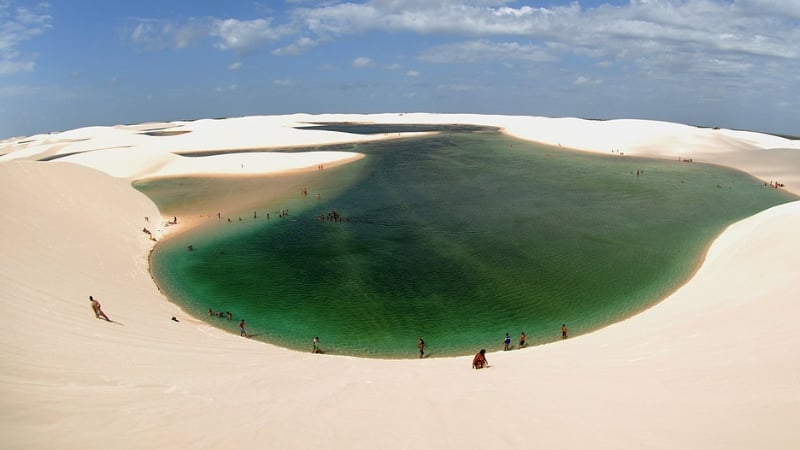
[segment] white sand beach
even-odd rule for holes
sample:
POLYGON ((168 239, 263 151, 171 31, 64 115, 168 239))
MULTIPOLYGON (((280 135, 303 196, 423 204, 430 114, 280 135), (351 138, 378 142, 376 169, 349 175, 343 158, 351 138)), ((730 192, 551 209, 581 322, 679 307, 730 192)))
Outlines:
POLYGON ((800 196, 800 141, 756 133, 638 120, 593 121, 567 118, 430 114, 308 115, 300 114, 85 128, 0 142, 0 249, 0 303, 7 319, 0 335, 0 447, 7 449, 165 449, 206 448, 342 449, 559 448, 600 449, 800 449, 800 324, 800 201, 775 207, 732 225, 715 240, 695 276, 664 301, 637 316, 592 333, 520 351, 488 353, 490 369, 470 370, 471 357, 394 360, 365 359, 290 351, 225 332, 186 315, 159 292, 148 271, 148 256, 153 244, 141 230, 150 225, 158 239, 183 225, 167 228, 154 203, 130 186, 133 179, 196 174, 227 176, 273 173, 345 163, 361 155, 320 148, 304 153, 235 153, 189 158, 176 153, 316 145, 401 137, 393 135, 363 136, 295 128, 314 122, 438 123, 492 125, 520 138, 619 157, 630 155, 706 162, 737 168, 800 196), (98 298, 112 322, 94 318, 87 296, 98 298))

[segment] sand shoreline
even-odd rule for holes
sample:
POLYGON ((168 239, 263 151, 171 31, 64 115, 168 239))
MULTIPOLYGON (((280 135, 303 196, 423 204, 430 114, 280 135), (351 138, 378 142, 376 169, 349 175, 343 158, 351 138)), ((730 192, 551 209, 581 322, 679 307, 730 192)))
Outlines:
POLYGON ((150 278, 147 256, 153 245, 140 233, 144 216, 159 217, 153 202, 130 187, 129 180, 179 161, 163 152, 165 147, 194 147, 206 132, 220 136, 208 146, 222 145, 227 137, 246 145, 241 122, 260 125, 279 145, 282 138, 306 143, 311 138, 282 129, 289 122, 302 120, 395 120, 494 124, 536 141, 610 154, 614 150, 637 156, 687 157, 737 168, 763 180, 785 182, 785 190, 798 194, 800 143, 763 135, 640 121, 591 122, 578 120, 495 116, 395 115, 362 116, 302 116, 231 119, 229 132, 221 131, 225 121, 188 123, 191 132, 124 146, 143 137, 101 127, 36 138, 0 152, 0 196, 5 211, 0 298, 11 319, 0 337, 5 353, 0 380, 0 431, 8 448, 98 448, 112 442, 119 448, 251 447, 286 448, 458 448, 466 446, 617 448, 792 448, 800 445, 800 433, 788 424, 800 420, 799 335, 793 319, 800 311, 795 298, 800 286, 795 267, 800 267, 800 201, 775 207, 730 226, 710 246, 704 261, 691 280, 662 302, 639 315, 585 336, 521 351, 489 354, 490 370, 470 371, 468 357, 415 360, 379 360, 304 354, 245 339, 188 319, 176 324, 168 319, 181 311, 161 295, 150 278), (116 325, 93 319, 86 296, 96 295, 116 325), (40 155, 81 150, 85 151, 52 163, 33 162, 40 155), (87 151, 115 146, 116 150, 87 151))

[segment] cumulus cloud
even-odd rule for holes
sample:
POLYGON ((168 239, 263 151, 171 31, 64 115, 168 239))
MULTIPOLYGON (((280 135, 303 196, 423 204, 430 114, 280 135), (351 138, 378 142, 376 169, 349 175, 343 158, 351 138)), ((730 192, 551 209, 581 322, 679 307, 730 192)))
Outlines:
POLYGON ((264 45, 265 43, 274 41, 281 37, 281 33, 277 28, 273 27, 271 19, 240 20, 234 19, 226 19, 224 20, 215 20, 212 25, 210 35, 217 38, 216 47, 223 50, 250 51, 254 50, 264 45))
POLYGON ((215 47, 222 50, 249 51, 268 45, 276 45, 272 55, 296 55, 324 43, 335 45, 339 37, 373 33, 404 33, 462 38, 461 50, 470 45, 478 52, 471 58, 462 53, 459 57, 447 58, 435 54, 448 47, 431 48, 421 51, 427 60, 479 61, 484 57, 494 59, 501 54, 503 46, 511 48, 515 45, 524 52, 522 58, 505 51, 507 59, 549 60, 557 49, 562 55, 574 54, 592 58, 612 58, 616 55, 646 59, 654 52, 669 52, 689 55, 704 52, 721 59, 735 59, 745 55, 768 58, 800 59, 800 33, 796 18, 800 16, 800 2, 768 0, 632 0, 626 4, 582 8, 580 3, 552 4, 498 0, 465 1, 461 0, 368 0, 362 3, 344 2, 296 2, 282 16, 243 20, 233 18, 202 20, 191 19, 182 24, 143 22, 132 32, 132 39, 141 42, 167 42, 180 49, 204 35, 213 39, 215 47), (497 41, 492 51, 475 43, 497 41))
POLYGON ((276 41, 287 34, 287 28, 283 26, 273 26, 270 18, 247 20, 241 20, 233 18, 222 19, 208 18, 199 19, 195 18, 189 18, 181 22, 157 19, 136 19, 136 23, 131 28, 128 34, 132 42, 149 49, 175 48, 180 50, 207 40, 213 42, 213 46, 220 50, 230 50, 242 53, 251 52, 276 41))
POLYGON ((355 68, 365 68, 373 66, 373 62, 370 58, 366 57, 358 57, 353 60, 352 65, 355 68))
POLYGON ((0 6, 0 75, 8 75, 23 72, 32 72, 35 68, 35 56, 24 54, 18 50, 19 45, 45 32, 51 28, 53 19, 49 12, 49 5, 45 3, 39 4, 32 8, 17 6, 4 2, 0 6))
MULTIPOLYGON (((366 0, 362 2, 338 1, 311 2, 299 0, 287 3, 288 9, 263 18, 244 20, 236 18, 189 19, 179 23, 141 21, 131 34, 133 41, 151 44, 168 42, 171 47, 180 48, 205 39, 222 51, 247 52, 265 47, 275 56, 299 55, 321 45, 336 46, 341 39, 378 34, 425 36, 425 43, 412 40, 410 49, 423 63, 436 64, 469 63, 522 63, 532 65, 572 63, 575 59, 622 68, 641 76, 666 79, 678 72, 700 77, 720 76, 737 77, 744 84, 757 67, 770 65, 778 70, 772 77, 786 77, 800 70, 800 26, 800 2, 785 0, 631 0, 626 3, 603 3, 596 6, 582 6, 583 2, 487 0, 366 0)), ((357 59, 351 63, 354 68, 369 67, 371 60, 357 59)), ((25 70, 24 64, 15 70, 25 70)))

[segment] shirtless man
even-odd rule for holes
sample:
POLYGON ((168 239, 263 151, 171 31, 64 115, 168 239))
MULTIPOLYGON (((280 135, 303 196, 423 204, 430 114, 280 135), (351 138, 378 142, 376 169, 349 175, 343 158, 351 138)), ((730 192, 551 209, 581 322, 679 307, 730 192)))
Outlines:
POLYGON ((472 363, 472 367, 475 369, 480 369, 488 366, 488 361, 485 356, 485 349, 481 349, 475 356, 472 363))
POLYGON ((105 320, 110 322, 110 320, 107 316, 102 310, 101 308, 101 304, 90 295, 89 298, 93 310, 96 316, 96 318, 102 318, 105 320))
POLYGON ((422 338, 418 338, 418 342, 419 356, 420 359, 424 357, 424 342, 422 338))

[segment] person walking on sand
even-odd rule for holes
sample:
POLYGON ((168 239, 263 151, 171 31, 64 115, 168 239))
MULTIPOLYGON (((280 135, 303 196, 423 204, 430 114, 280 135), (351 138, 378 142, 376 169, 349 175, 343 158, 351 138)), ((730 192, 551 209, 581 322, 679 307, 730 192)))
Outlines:
POLYGON ((244 318, 243 320, 242 318, 239 324, 240 332, 240 336, 246 337, 250 338, 249 337, 246 331, 244 318))
POLYGON ((521 349, 525 347, 526 343, 526 337, 527 339, 525 332, 523 331, 520 336, 519 341, 519 349, 521 349))
POLYGON ((504 346, 503 350, 506 351, 510 349, 510 345, 511 339, 509 333, 506 333, 505 335, 504 342, 504 346))
POLYGON ((565 324, 562 324, 561 330, 562 336, 562 340, 565 339, 567 339, 568 330, 565 324))
POLYGON ((485 356, 485 349, 481 349, 475 356, 472 363, 472 368, 476 369, 480 369, 485 367, 489 367, 488 362, 485 356))
POLYGON ((424 345, 424 341, 421 337, 417 339, 419 340, 418 341, 419 357, 421 360, 424 356, 424 349, 425 343, 424 345))
POLYGON ((90 295, 89 298, 93 310, 96 316, 96 318, 102 318, 107 321, 110 322, 110 320, 107 316, 102 310, 101 308, 101 304, 90 295))
POLYGON ((319 337, 315 337, 312 341, 312 353, 318 354, 316 353, 321 353, 319 347, 320 341, 319 337))

